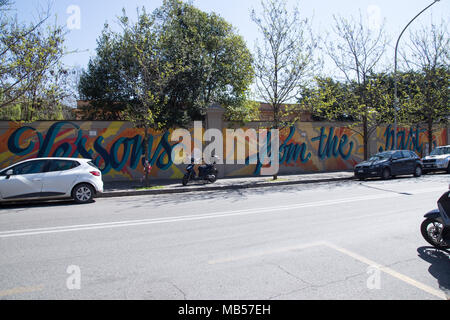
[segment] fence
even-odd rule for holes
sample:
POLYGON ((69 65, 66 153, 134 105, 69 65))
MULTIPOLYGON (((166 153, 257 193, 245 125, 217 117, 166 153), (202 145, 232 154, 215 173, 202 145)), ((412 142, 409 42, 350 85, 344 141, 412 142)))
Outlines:
MULTIPOLYGON (((39 157, 76 157, 91 158, 102 170, 105 181, 134 180, 141 178, 143 171, 142 157, 144 130, 136 128, 129 122, 112 122, 72 121, 50 122, 42 121, 24 124, 4 121, 0 121, 0 167, 2 168, 24 159, 39 157)), ((295 125, 280 131, 280 174, 322 172, 344 170, 350 170, 363 159, 364 150, 362 137, 350 129, 344 123, 300 122, 295 125)), ((254 160, 258 158, 257 154, 251 154, 252 144, 256 143, 256 138, 245 130, 253 128, 258 130, 258 123, 251 123, 241 130, 233 131, 238 145, 232 149, 225 139, 222 151, 224 163, 235 156, 240 142, 247 152, 244 159, 237 157, 235 164, 222 164, 218 166, 221 177, 244 176, 259 175, 262 164, 254 160)), ((153 169, 151 173, 151 179, 181 179, 185 164, 175 165, 171 155, 175 143, 170 140, 173 131, 161 132, 151 131, 149 142, 149 159, 153 169)), ((428 142, 426 130, 419 128, 399 128, 398 135, 399 148, 412 150, 422 156, 426 154, 428 142)), ((373 154, 384 150, 392 149, 394 133, 392 126, 388 125, 378 128, 369 142, 369 153, 373 154)), ((204 124, 205 129, 216 128, 226 136, 229 124, 222 121, 222 111, 218 108, 212 108, 204 124)), ((436 128, 433 133, 433 146, 447 145, 449 141, 449 130, 445 128, 436 128)), ((201 144, 197 139, 196 144, 201 144)), ((193 133, 194 129, 188 130, 193 133)))

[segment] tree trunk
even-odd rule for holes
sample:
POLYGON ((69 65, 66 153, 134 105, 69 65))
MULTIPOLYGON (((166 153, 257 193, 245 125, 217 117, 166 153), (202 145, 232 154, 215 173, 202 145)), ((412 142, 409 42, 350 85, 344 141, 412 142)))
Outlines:
MULTIPOLYGON (((278 105, 276 105, 276 108, 274 105, 274 129, 278 130, 280 125, 280 106, 278 105)), ((275 181, 278 180, 278 174, 275 174, 273 177, 274 182, 275 181)), ((277 155, 271 155, 271 157, 279 156, 279 153, 278 155, 279 150, 275 150, 276 154, 277 155)))
POLYGON ((364 159, 365 161, 368 160, 369 156, 368 143, 369 138, 368 135, 368 122, 367 117, 365 114, 363 117, 363 139, 364 155, 364 159))
POLYGON ((428 122, 428 128, 427 132, 429 144, 428 145, 428 154, 430 154, 433 150, 433 123, 432 119, 429 119, 428 122))
POLYGON ((149 174, 147 166, 147 161, 149 161, 148 156, 148 142, 149 138, 147 125, 146 127, 145 125, 144 140, 144 152, 143 150, 144 156, 144 162, 143 167, 144 165, 145 183, 145 187, 149 187, 149 174))

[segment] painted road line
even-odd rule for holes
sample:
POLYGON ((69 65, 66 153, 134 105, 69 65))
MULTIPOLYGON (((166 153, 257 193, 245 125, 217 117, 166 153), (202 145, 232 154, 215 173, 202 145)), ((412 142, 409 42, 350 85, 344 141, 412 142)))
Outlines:
POLYGON ((449 299, 445 293, 439 290, 433 288, 415 280, 388 267, 384 266, 358 254, 328 242, 324 242, 324 245, 339 252, 351 257, 367 265, 375 268, 383 272, 404 282, 421 290, 439 298, 445 300, 449 299))
POLYGON ((243 255, 226 258, 214 260, 209 261, 208 264, 212 265, 219 264, 235 262, 248 259, 261 257, 263 256, 272 255, 289 252, 298 250, 302 250, 315 247, 322 246, 326 243, 324 242, 315 242, 307 244, 294 246, 283 247, 276 249, 255 252, 243 255))
POLYGON ((330 249, 337 251, 358 261, 371 267, 373 267, 393 277, 432 295, 444 300, 448 300, 450 298, 443 292, 426 285, 411 278, 392 269, 375 262, 358 254, 328 242, 323 241, 295 246, 284 247, 277 249, 257 252, 244 255, 208 261, 208 264, 212 265, 226 263, 230 263, 270 255, 272 255, 300 250, 317 247, 327 247, 330 249))
POLYGON ((31 293, 41 291, 43 291, 44 286, 42 285, 38 286, 32 287, 19 287, 11 289, 0 291, 0 297, 4 297, 16 295, 20 294, 31 293))
POLYGON ((204 214, 197 215, 181 216, 151 219, 122 221, 80 225, 64 226, 42 228, 18 230, 4 231, 0 232, 0 238, 8 238, 29 236, 38 235, 64 233, 71 232, 95 230, 119 228, 128 227, 181 222, 223 218, 237 216, 252 215, 270 213, 298 209, 326 206, 332 206, 363 201, 367 201, 391 198, 405 197, 405 195, 397 194, 382 194, 356 197, 340 199, 320 201, 282 206, 278 206, 261 208, 256 208, 233 211, 228 211, 204 214))
POLYGON ((346 199, 330 200, 284 206, 257 208, 242 210, 213 213, 198 215, 183 216, 163 218, 139 220, 123 221, 105 223, 78 225, 43 228, 6 231, 0 232, 0 238, 7 238, 49 234, 91 230, 108 229, 123 227, 139 226, 155 224, 159 224, 200 220, 209 219, 213 219, 236 216, 250 215, 267 213, 306 208, 342 204, 361 201, 365 201, 389 198, 399 197, 399 195, 394 194, 390 195, 381 195, 375 196, 357 197, 346 199))

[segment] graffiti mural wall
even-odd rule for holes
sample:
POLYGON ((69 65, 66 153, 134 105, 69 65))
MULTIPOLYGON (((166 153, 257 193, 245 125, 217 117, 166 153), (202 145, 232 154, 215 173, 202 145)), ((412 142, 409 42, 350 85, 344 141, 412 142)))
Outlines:
MULTIPOLYGON (((397 133, 398 149, 407 149, 415 152, 420 156, 428 155, 428 143, 429 145, 427 129, 416 127, 411 128, 399 128, 397 133)), ((381 151, 389 150, 393 149, 394 143, 394 130, 393 126, 389 125, 390 126, 377 128, 377 146, 376 150, 381 151)), ((433 135, 432 148, 449 144, 448 140, 447 129, 440 128, 442 129, 433 129, 433 135)))
MULTIPOLYGON (((3 168, 20 160, 38 157, 79 157, 93 159, 94 163, 101 169, 106 181, 111 180, 125 180, 141 178, 143 170, 142 156, 143 152, 143 130, 135 128, 129 123, 125 122, 39 122, 23 125, 7 121, 7 127, 3 121, 0 130, 0 166, 3 168)), ((154 168, 152 175, 163 178, 179 177, 181 173, 172 163, 169 156, 172 149, 168 139, 170 133, 151 132, 149 146, 151 163, 154 168)))
MULTIPOLYGON (((2 121, 0 125, 0 168, 4 168, 18 161, 38 157, 75 157, 90 158, 103 172, 105 181, 141 179, 143 173, 144 132, 127 122, 81 122, 77 121, 47 122, 37 122, 29 124, 2 121)), ((280 173, 304 173, 343 170, 350 170, 363 159, 363 145, 361 137, 341 124, 321 123, 300 123, 293 127, 284 129, 280 133, 279 155, 280 163, 280 173)), ((172 156, 172 150, 177 143, 171 142, 171 132, 151 132, 148 144, 148 157, 152 166, 151 177, 155 179, 178 179, 182 177, 185 165, 175 165, 172 156)), ((236 164, 227 164, 222 166, 222 174, 226 176, 236 176, 259 175, 262 165, 258 160, 258 154, 248 151, 245 159, 238 159, 236 164)), ((423 154, 428 142, 425 130, 413 128, 400 128, 398 134, 400 147, 416 151, 419 155, 423 154)), ((372 142, 371 150, 384 150, 393 148, 393 131, 391 126, 379 128, 372 142)), ((239 141, 244 144, 247 150, 252 150, 251 146, 256 138, 246 133, 247 128, 235 133, 235 148, 231 149, 224 143, 224 163, 239 147, 239 141), (239 135, 244 135, 241 140, 239 135)), ((447 145, 447 129, 437 129, 434 134, 434 145, 447 145)), ((226 136, 226 129, 222 129, 223 135, 226 136)))
MULTIPOLYGON (((300 123, 293 127, 284 129, 280 131, 280 143, 279 150, 280 174, 295 173, 304 173, 345 170, 350 170, 358 163, 362 161, 363 153, 363 146, 361 137, 355 134, 350 130, 342 126, 337 126, 332 124, 320 123, 300 123)), ((232 167, 228 166, 225 169, 227 176, 259 175, 263 164, 259 163, 255 165, 236 166, 232 167)), ((251 140, 246 142, 250 144, 251 140)))

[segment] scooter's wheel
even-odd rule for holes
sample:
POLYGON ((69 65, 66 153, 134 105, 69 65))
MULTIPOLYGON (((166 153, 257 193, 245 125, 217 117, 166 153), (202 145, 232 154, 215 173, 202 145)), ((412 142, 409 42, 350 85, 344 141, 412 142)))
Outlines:
POLYGON ((450 248, 450 246, 443 240, 442 239, 438 240, 439 236, 442 235, 443 230, 443 226, 442 223, 435 219, 430 218, 424 221, 421 226, 421 231, 422 235, 427 242, 433 246, 439 249, 445 249, 450 248))
POLYGON ((189 176, 185 175, 182 180, 182 182, 183 186, 187 186, 187 185, 189 181, 189 176))
POLYGON ((216 175, 211 175, 208 177, 208 181, 211 183, 215 183, 217 180, 217 179, 216 175))

